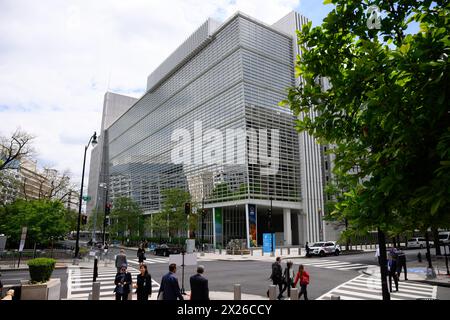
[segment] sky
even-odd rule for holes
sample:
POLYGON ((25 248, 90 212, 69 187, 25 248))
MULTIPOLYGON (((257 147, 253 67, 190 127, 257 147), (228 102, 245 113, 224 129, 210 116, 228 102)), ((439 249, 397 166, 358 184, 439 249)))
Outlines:
MULTIPOLYGON (((39 166, 71 171, 74 182, 80 183, 84 149, 95 130, 99 133, 104 92, 109 91, 139 97, 144 93, 147 76, 197 28, 209 17, 223 21, 239 10, 270 25, 292 10, 296 10, 312 20, 314 25, 319 24, 331 8, 322 4, 323 0, 184 0, 178 1, 162 0, 66 0, 0 0, 0 136, 7 136, 19 128, 35 136, 34 145, 39 166)), ((90 152, 89 148, 85 178, 88 177, 90 152)))

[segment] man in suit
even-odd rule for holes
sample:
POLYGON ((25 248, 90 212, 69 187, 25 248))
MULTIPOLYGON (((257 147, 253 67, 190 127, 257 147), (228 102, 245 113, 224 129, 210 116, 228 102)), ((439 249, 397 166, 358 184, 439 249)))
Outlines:
POLYGON ((199 265, 197 269, 197 274, 194 275, 190 277, 191 296, 191 300, 211 300, 209 299, 209 295, 208 280, 203 276, 204 270, 204 266, 200 265, 199 265))
POLYGON ((162 300, 184 300, 184 299, 181 293, 179 285, 178 280, 175 275, 176 271, 176 264, 169 264, 169 273, 163 276, 160 287, 158 295, 158 300, 160 300, 159 295, 163 294, 162 300))

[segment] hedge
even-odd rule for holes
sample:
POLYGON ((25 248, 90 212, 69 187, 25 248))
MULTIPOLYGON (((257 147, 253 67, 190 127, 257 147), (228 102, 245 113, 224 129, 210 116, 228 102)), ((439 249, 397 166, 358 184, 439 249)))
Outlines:
POLYGON ((29 267, 30 278, 32 283, 43 282, 47 282, 50 278, 55 267, 56 261, 55 259, 45 258, 36 258, 28 261, 27 263, 29 267))

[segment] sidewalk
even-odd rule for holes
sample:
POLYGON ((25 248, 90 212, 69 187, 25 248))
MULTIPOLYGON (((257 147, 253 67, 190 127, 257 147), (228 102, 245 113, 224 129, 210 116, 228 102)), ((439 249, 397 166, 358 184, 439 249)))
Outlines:
MULTIPOLYGON (((411 263, 407 265, 408 275, 408 281, 420 282, 425 283, 432 285, 446 287, 450 287, 450 275, 446 275, 446 270, 445 266, 437 265, 432 266, 436 273, 436 278, 427 278, 427 267, 423 264, 415 263, 411 263)), ((361 272, 368 275, 377 277, 381 277, 379 267, 373 267, 361 272)), ((402 282, 404 278, 403 272, 400 277, 400 282, 402 282)))

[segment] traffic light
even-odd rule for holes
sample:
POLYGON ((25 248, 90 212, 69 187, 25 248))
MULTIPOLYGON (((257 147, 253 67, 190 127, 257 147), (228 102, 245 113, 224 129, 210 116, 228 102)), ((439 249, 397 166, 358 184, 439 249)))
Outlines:
POLYGON ((186 202, 185 205, 185 214, 187 215, 191 214, 191 204, 190 202, 186 202))
POLYGON ((86 225, 87 223, 87 217, 88 219, 87 215, 82 215, 82 225, 86 225))

